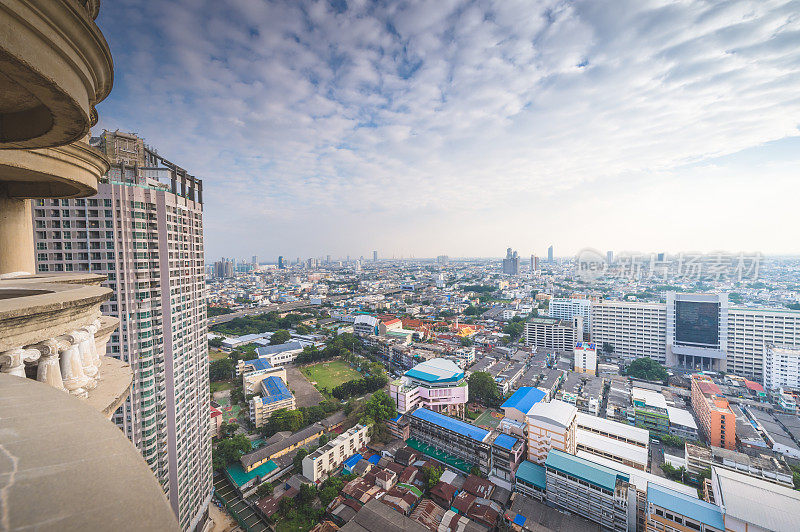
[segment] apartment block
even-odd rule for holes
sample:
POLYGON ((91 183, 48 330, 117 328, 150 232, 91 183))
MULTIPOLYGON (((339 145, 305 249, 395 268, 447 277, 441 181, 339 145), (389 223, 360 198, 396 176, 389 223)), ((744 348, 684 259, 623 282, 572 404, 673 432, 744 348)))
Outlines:
MULTIPOLYGON (((591 319, 592 315, 591 311, 592 301, 588 299, 578 298, 552 298, 549 302, 547 314, 551 317, 566 320, 570 320, 579 316, 583 318, 584 332, 587 333, 591 331, 591 319)), ((582 341, 583 337, 577 340, 582 341)))
POLYGON ((602 348, 607 345, 612 346, 614 354, 629 359, 648 357, 666 364, 666 306, 662 304, 618 301, 604 301, 592 305, 592 341, 602 348))
POLYGON ((295 398, 291 392, 287 387, 285 381, 276 376, 267 376, 261 380, 259 388, 259 394, 251 398, 249 402, 249 407, 250 421, 258 428, 264 426, 273 412, 282 409, 294 410, 296 406, 295 402, 295 398))
POLYGON ((488 475, 491 471, 491 433, 483 429, 425 408, 418 408, 409 414, 411 440, 406 442, 413 447, 420 447, 425 452, 424 446, 431 447, 442 452, 441 458, 450 465, 469 472, 470 466, 477 466, 484 475, 488 475))
POLYGON ((636 512, 636 497, 635 488, 631 486, 628 475, 588 460, 554 449, 549 452, 544 464, 546 473, 546 497, 547 503, 584 517, 600 525, 603 529, 624 532, 629 531, 629 522, 635 526, 636 512))
POLYGON ((700 423, 701 428, 710 445, 730 449, 735 449, 736 435, 736 417, 728 402, 720 393, 719 387, 707 376, 695 373, 692 377, 691 388, 691 399, 692 407, 700 423))
POLYGON ((555 400, 548 403, 538 402, 531 406, 526 416, 528 444, 528 460, 538 464, 543 464, 552 448, 571 454, 576 454, 576 430, 577 410, 575 406, 555 400))
POLYGON ((584 373, 592 375, 596 375, 597 371, 597 344, 590 342, 577 342, 573 350, 574 356, 574 371, 580 373, 584 373))
POLYGON ((558 351, 572 351, 577 343, 583 339, 584 328, 582 317, 576 317, 569 320, 564 320, 556 318, 536 317, 525 323, 525 330, 524 334, 526 346, 534 346, 540 349, 546 349, 558 351))
POLYGON ((206 519, 211 496, 211 438, 208 419, 210 410, 209 395, 203 227, 203 183, 147 147, 136 135, 106 131, 98 138, 91 139, 93 145, 108 155, 112 166, 98 185, 98 193, 90 198, 37 200, 32 212, 38 272, 92 272, 108 277, 104 283, 114 294, 101 308, 103 313, 118 317, 121 324, 108 343, 107 354, 130 364, 134 374, 130 396, 113 418, 142 454, 163 487, 183 529, 190 530, 206 519))
POLYGON ((763 377, 764 387, 768 390, 775 390, 783 387, 796 388, 800 388, 800 348, 787 348, 775 346, 774 344, 768 344, 765 349, 763 377))
POLYGON ((370 442, 370 426, 358 424, 310 454, 303 458, 302 464, 303 476, 314 482, 324 479, 341 466, 345 460, 357 453, 370 442))
POLYGON ((395 401, 399 413, 403 414, 411 411, 421 406, 437 412, 463 417, 466 403, 468 399, 468 384, 464 373, 456 364, 449 360, 441 358, 435 358, 418 364, 409 370, 399 379, 390 382, 389 389, 389 394, 395 401))

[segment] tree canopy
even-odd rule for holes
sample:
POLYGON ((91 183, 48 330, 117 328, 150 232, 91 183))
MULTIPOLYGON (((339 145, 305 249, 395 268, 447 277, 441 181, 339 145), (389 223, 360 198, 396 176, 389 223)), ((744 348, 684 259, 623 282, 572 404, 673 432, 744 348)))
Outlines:
POLYGON ((469 400, 482 403, 487 406, 499 406, 503 398, 493 377, 487 372, 478 371, 471 374, 468 380, 469 394, 469 400))
POLYGON ((291 339, 291 333, 287 330, 281 329, 274 332, 269 341, 270 345, 278 345, 283 344, 287 342, 291 339))
POLYGON ((241 434, 221 440, 214 449, 212 455, 213 469, 221 469, 225 467, 229 464, 241 459, 241 456, 251 450, 251 444, 246 436, 241 434))
POLYGON ((647 380, 660 381, 667 381, 669 376, 665 368, 660 363, 650 358, 644 357, 635 360, 628 366, 627 375, 635 378, 647 380))
POLYGON ((230 379, 234 368, 234 361, 227 357, 211 362, 209 365, 209 381, 216 382, 230 379))

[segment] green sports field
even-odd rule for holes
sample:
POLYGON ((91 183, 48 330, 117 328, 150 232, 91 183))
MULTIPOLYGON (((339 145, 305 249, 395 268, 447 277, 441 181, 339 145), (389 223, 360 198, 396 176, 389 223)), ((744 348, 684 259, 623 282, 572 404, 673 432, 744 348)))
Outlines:
POLYGON ((361 374, 342 361, 335 360, 330 362, 322 362, 301 368, 302 372, 311 383, 315 385, 317 389, 327 388, 328 391, 345 382, 361 378, 361 374))

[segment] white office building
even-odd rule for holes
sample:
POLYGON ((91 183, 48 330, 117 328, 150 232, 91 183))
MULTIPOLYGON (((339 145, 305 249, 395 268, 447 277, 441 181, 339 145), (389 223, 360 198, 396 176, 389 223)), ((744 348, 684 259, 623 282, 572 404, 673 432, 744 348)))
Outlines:
POLYGON ((728 315, 727 372, 748 377, 762 382, 764 374, 764 359, 768 345, 783 346, 800 346, 800 312, 787 309, 770 309, 730 308, 728 315))
POLYGON ((566 298, 553 298, 549 300, 548 316, 566 320, 570 320, 577 316, 583 317, 584 331, 591 332, 591 312, 592 302, 588 299, 566 298))
POLYGON ((146 148, 140 138, 118 132, 104 132, 101 138, 91 140, 113 163, 94 198, 38 200, 33 209, 38 272, 92 272, 108 277, 103 284, 114 292, 101 309, 103 314, 119 317, 120 325, 110 338, 107 354, 130 364, 134 375, 129 398, 112 417, 138 449, 159 480, 184 530, 192 530, 206 521, 212 488, 209 380, 203 230, 202 182, 146 148))
POLYGON ((607 344, 613 347, 613 354, 629 359, 648 357, 666 364, 666 308, 665 304, 617 301, 604 301, 592 305, 592 340, 599 347, 604 349, 607 344))
POLYGON ((597 353, 596 344, 592 342, 577 342, 574 350, 574 371, 581 373, 587 373, 592 375, 596 375, 597 369, 597 353))
POLYGON ((800 388, 800 348, 792 348, 778 347, 774 345, 767 345, 765 351, 763 381, 764 387, 768 390, 774 390, 783 387, 800 388))

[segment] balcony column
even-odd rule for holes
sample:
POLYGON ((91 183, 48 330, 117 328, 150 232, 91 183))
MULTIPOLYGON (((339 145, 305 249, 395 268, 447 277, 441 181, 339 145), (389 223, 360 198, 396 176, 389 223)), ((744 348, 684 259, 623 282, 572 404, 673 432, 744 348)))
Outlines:
POLYGON ((25 363, 32 363, 37 361, 40 355, 38 351, 33 349, 24 349, 20 347, 0 353, 0 372, 5 373, 24 378, 26 378, 25 367, 25 363))
POLYGON ((85 374, 83 370, 83 366, 78 344, 73 342, 73 335, 64 335, 57 338, 59 344, 61 373, 63 377, 63 382, 66 389, 73 395, 83 398, 89 397, 86 388, 89 383, 89 379, 85 374))
POLYGON ((31 274, 35 272, 33 233, 31 206, 31 200, 9 197, 7 184, 0 182, 0 250, 0 275, 15 272, 23 272, 31 274))
POLYGON ((58 344, 55 340, 51 339, 29 347, 39 350, 41 355, 37 370, 37 380, 47 384, 55 388, 66 392, 67 391, 64 385, 61 372, 59 356, 59 348, 58 344))

